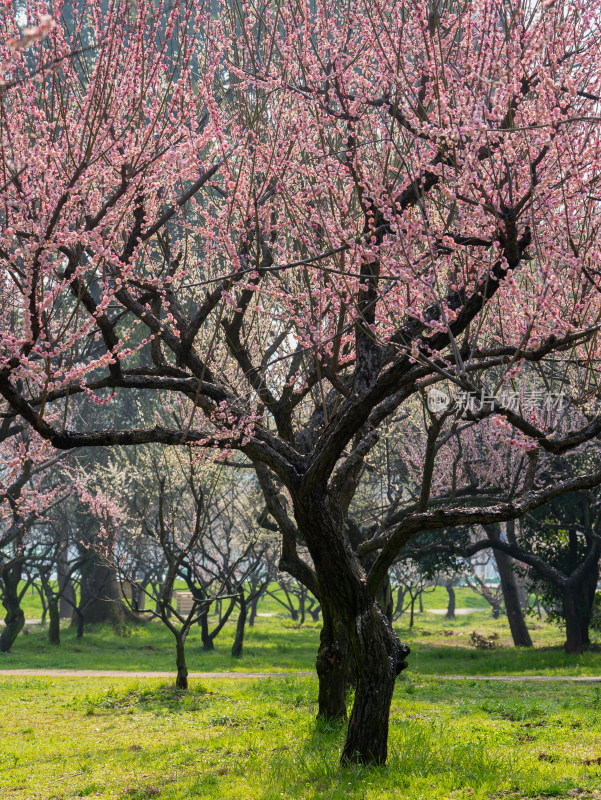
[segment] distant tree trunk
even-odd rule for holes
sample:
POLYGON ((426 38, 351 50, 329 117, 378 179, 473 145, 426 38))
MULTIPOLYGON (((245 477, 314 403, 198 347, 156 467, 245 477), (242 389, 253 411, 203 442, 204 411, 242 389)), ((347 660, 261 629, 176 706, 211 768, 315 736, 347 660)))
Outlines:
POLYGON ((203 649, 209 651, 214 650, 214 642, 212 637, 210 636, 208 622, 208 612, 209 608, 208 604, 204 604, 203 610, 200 613, 198 623, 201 629, 201 638, 203 649))
POLYGON ((85 621, 84 616, 78 605, 76 608, 71 626, 75 623, 77 629, 76 636, 78 640, 83 638, 84 632, 84 625, 85 621))
POLYGON ((45 625, 46 618, 48 611, 48 605, 47 598, 43 590, 39 589, 39 595, 42 608, 41 620, 40 621, 42 626, 45 625))
POLYGON ((422 613, 424 612, 423 600, 423 596, 422 592, 420 592, 419 597, 419 612, 422 613))
POLYGON ((414 616, 415 602, 416 598, 412 595, 411 596, 410 613, 410 618, 409 627, 413 629, 414 623, 414 616))
POLYGON ((257 615, 258 603, 260 598, 260 594, 256 594, 253 598, 250 605, 250 612, 248 622, 249 627, 254 627, 254 623, 257 615))
POLYGON ((301 585, 300 589, 299 606, 300 625, 303 625, 305 621, 305 603, 307 591, 305 587, 301 585))
POLYGON ((182 690, 188 690, 188 672, 185 655, 185 635, 179 634, 175 634, 176 642, 176 663, 177 669, 176 688, 182 690))
POLYGON ((127 619, 126 609, 122 601, 119 584, 114 571, 111 567, 100 561, 96 555, 92 554, 88 563, 82 570, 80 609, 84 617, 85 624, 102 623, 109 623, 121 627, 127 619))
POLYGON ((456 599, 455 591, 452 583, 448 582, 445 586, 448 594, 448 602, 447 609, 445 617, 448 620, 455 619, 456 599))
POLYGON ((395 616, 398 617, 402 615, 405 595, 405 590, 403 586, 399 585, 397 589, 397 594, 396 605, 394 613, 395 616))
POLYGON ((588 629, 583 626, 583 621, 578 606, 578 600, 574 587, 564 587, 563 607, 566 629, 566 641, 564 646, 566 653, 573 654, 579 654, 583 652, 585 643, 583 633, 588 637, 588 629))
POLYGON ((247 615, 247 603, 245 597, 244 592, 240 591, 238 598, 240 609, 236 627, 236 631, 231 653, 232 657, 241 657, 243 653, 243 646, 245 627, 247 615))
POLYGON ((16 558, 10 566, 6 567, 1 574, 2 604, 6 611, 5 624, 0 635, 0 652, 9 652, 12 646, 25 624, 25 615, 20 606, 19 585, 21 580, 23 563, 23 558, 16 558))
POLYGON ((60 619, 59 602, 56 597, 49 597, 48 600, 49 627, 48 634, 48 640, 50 644, 60 645, 60 619))
POLYGON ((67 547, 62 547, 59 552, 57 558, 57 579, 60 592, 59 615, 61 619, 72 617, 76 606, 76 596, 75 589, 70 574, 69 566, 67 558, 67 547))

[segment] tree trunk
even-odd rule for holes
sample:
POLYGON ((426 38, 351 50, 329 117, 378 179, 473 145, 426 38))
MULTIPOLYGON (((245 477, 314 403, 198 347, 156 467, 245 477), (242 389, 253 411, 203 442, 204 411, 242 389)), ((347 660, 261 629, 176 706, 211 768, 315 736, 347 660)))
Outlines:
POLYGON ((582 618, 578 606, 578 601, 574 587, 565 587, 563 604, 564 608, 564 615, 566 626, 566 641, 564 646, 566 653, 575 654, 579 654, 583 652, 584 647, 582 618))
POLYGON ((42 612, 40 621, 42 626, 44 626, 46 621, 46 617, 48 612, 48 603, 44 591, 40 589, 38 593, 39 593, 40 600, 42 607, 42 612))
MULTIPOLYGON (((75 610, 74 618, 77 629, 76 637, 78 640, 83 638, 84 632, 84 622, 85 622, 83 614, 78 606, 75 610)), ((73 621, 71 624, 73 625, 73 621)))
POLYGON ((375 602, 356 620, 352 630, 351 644, 357 675, 355 698, 342 755, 342 762, 381 765, 386 763, 390 708, 397 674, 408 665, 403 661, 409 650, 400 644, 387 619, 375 602))
POLYGON ((251 602, 250 612, 248 622, 249 627, 254 627, 255 620, 257 615, 258 603, 261 595, 256 595, 251 602))
POLYGON ((1 572, 1 580, 0 584, 2 595, 2 604, 6 610, 5 625, 0 635, 0 652, 9 652, 15 640, 25 625, 25 616, 20 606, 19 585, 21 581, 23 564, 23 557, 18 557, 1 572))
POLYGON ((399 585, 397 589, 397 595, 396 606, 394 614, 396 617, 400 617, 403 612, 404 599, 405 595, 405 590, 403 586, 399 585))
POLYGON ((454 588, 451 583, 447 583, 446 588, 448 595, 448 602, 447 609, 445 617, 448 620, 455 619, 456 597, 454 588))
POLYGON ((176 688, 182 690, 188 690, 188 673, 185 655, 185 637, 180 635, 176 636, 176 663, 177 669, 176 688))
POLYGON ((512 567, 513 560, 505 553, 499 550, 493 549, 496 564, 500 577, 504 602, 514 646, 519 647, 532 647, 533 643, 525 619, 519 589, 515 573, 512 567))
POLYGON ((212 637, 210 636, 208 622, 208 613, 209 607, 205 603, 205 608, 200 614, 198 623, 201 629, 201 639, 204 650, 209 651, 214 650, 214 642, 212 637))
POLYGON ((22 560, 17 558, 17 561, 4 571, 2 578, 2 604, 6 611, 5 624, 0 635, 0 652, 9 652, 12 646, 25 624, 25 615, 20 606, 20 601, 18 590, 22 568, 22 560))
POLYGON ((59 614, 61 619, 72 617, 76 606, 76 595, 72 580, 71 581, 69 566, 67 556, 67 547, 62 547, 58 554, 57 561, 57 577, 60 596, 59 614))
POLYGON ((326 720, 343 720, 347 718, 346 698, 348 682, 348 657, 347 638, 340 620, 336 619, 334 609, 331 614, 326 611, 326 606, 322 604, 323 623, 320 635, 320 645, 316 661, 316 669, 319 681, 318 706, 318 718, 326 720))
POLYGON ((60 618, 59 603, 56 597, 49 598, 48 599, 49 629, 48 632, 48 640, 50 644, 60 645, 60 618))
POLYGON ((387 576, 378 590, 376 598, 383 612, 391 624, 392 624, 394 607, 390 578, 387 576))
MULTIPOLYGON (((515 572, 512 566, 514 560, 504 552, 493 548, 493 552, 501 583, 501 587, 512 638, 515 647, 532 647, 533 645, 524 616, 522 591, 519 586, 515 572)), ((490 541, 498 541, 500 537, 500 525, 485 525, 484 529, 490 541)), ((507 523, 506 532, 508 541, 516 543, 514 520, 507 523)))
POLYGON ((247 603, 243 592, 241 590, 238 600, 240 606, 240 610, 237 622, 235 637, 232 647, 231 653, 232 657, 241 657, 243 653, 243 648, 244 634, 247 615, 247 603))
MULTIPOLYGON (((329 676, 339 670, 323 670, 325 664, 340 666, 346 657, 330 649, 342 641, 336 630, 340 628, 345 635, 353 662, 356 679, 355 699, 342 756, 342 763, 384 764, 386 757, 390 707, 396 676, 406 665, 407 647, 402 646, 379 605, 368 589, 364 570, 343 533, 343 517, 332 496, 328 497, 321 486, 294 498, 295 517, 313 560, 317 577, 324 621, 324 628, 318 660, 318 673, 320 677, 320 698, 322 694, 322 673, 329 676)), ((340 680, 335 685, 340 690, 340 680)))
POLYGON ((598 579, 598 567, 584 573, 578 582, 564 586, 564 598, 563 602, 566 627, 566 635, 565 650, 569 653, 580 653, 590 645, 590 636, 589 629, 591 621, 598 579))

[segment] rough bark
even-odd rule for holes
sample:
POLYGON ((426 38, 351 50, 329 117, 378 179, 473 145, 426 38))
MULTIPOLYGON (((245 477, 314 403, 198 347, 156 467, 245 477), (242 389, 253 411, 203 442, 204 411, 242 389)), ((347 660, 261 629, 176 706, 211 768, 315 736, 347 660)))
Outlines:
POLYGON ((25 616, 20 604, 19 587, 22 571, 22 559, 18 558, 2 572, 2 604, 6 612, 5 624, 0 635, 0 652, 9 652, 25 624, 25 616))
MULTIPOLYGON (((342 630, 348 643, 348 651, 352 657, 356 679, 355 699, 342 756, 343 763, 382 764, 386 762, 390 706, 396 676, 406 665, 405 659, 409 649, 401 644, 381 608, 368 589, 364 570, 344 534, 342 514, 333 506, 334 500, 318 488, 294 498, 295 515, 301 532, 312 557, 317 577, 326 633, 322 638, 318 668, 328 660, 327 653, 336 641, 337 630, 342 630)), ((323 681, 320 674, 320 696, 323 681)))
POLYGON ((343 720, 347 718, 346 698, 348 685, 348 654, 347 639, 344 627, 338 618, 334 607, 322 605, 323 623, 320 635, 320 644, 316 661, 316 669, 319 681, 318 704, 318 718, 326 720, 343 720))
POLYGON ((563 593, 563 607, 566 629, 566 641, 564 646, 566 653, 578 654, 591 645, 589 631, 594 603, 598 574, 598 570, 593 570, 583 576, 581 581, 566 584, 563 593))

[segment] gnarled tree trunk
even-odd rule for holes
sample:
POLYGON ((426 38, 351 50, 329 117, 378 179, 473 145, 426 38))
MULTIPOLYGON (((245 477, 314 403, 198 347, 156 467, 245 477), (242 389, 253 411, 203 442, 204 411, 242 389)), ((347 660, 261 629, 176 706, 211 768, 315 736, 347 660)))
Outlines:
MULTIPOLYGON (((409 651, 400 642, 379 605, 368 589, 364 570, 344 535, 342 514, 333 505, 332 496, 327 497, 325 492, 318 487, 294 498, 295 517, 313 560, 317 577, 326 633, 323 637, 319 656, 324 656, 337 639, 337 629, 342 630, 346 638, 356 680, 355 698, 342 757, 344 763, 355 761, 364 764, 382 764, 386 761, 390 706, 397 674, 407 666, 404 660, 409 651)), ((320 696, 323 679, 320 674, 320 696)))
POLYGON ((346 633, 343 625, 336 612, 336 608, 330 604, 322 604, 323 623, 320 635, 320 645, 316 661, 316 669, 319 681, 318 708, 318 717, 327 720, 343 720, 347 718, 346 698, 348 685, 348 646, 346 633))
POLYGON ((5 624, 0 634, 0 652, 8 652, 25 624, 25 615, 20 606, 19 586, 21 579, 23 562, 22 558, 16 558, 9 566, 4 568, 1 575, 2 603, 6 611, 5 624))

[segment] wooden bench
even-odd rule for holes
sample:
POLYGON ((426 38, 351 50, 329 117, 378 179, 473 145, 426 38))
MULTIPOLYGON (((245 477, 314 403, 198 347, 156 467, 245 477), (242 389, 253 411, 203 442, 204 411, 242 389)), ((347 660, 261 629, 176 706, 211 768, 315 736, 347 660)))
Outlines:
POLYGON ((191 612, 194 605, 194 599, 191 592, 181 591, 177 591, 173 593, 176 601, 176 605, 178 613, 187 615, 191 612))

